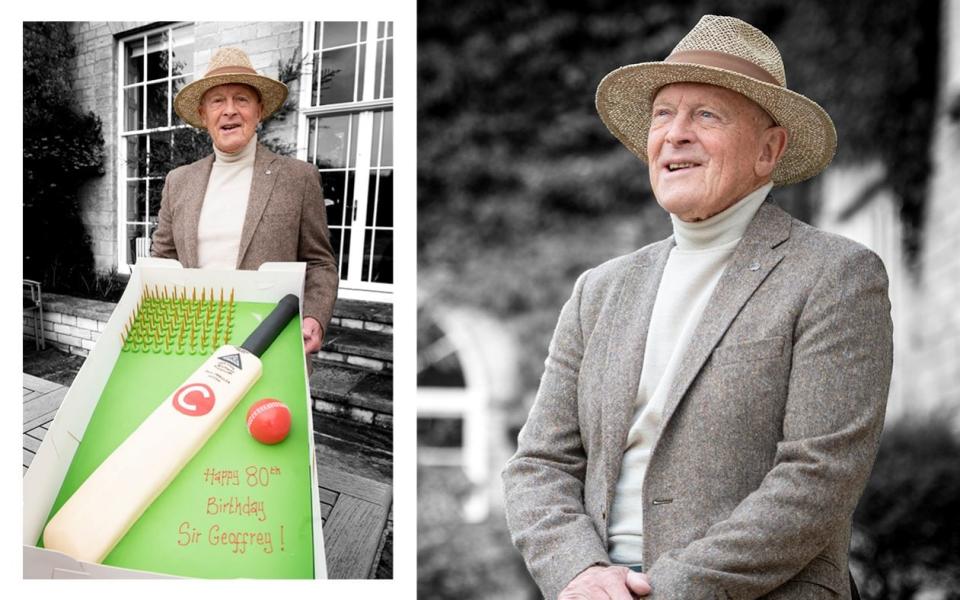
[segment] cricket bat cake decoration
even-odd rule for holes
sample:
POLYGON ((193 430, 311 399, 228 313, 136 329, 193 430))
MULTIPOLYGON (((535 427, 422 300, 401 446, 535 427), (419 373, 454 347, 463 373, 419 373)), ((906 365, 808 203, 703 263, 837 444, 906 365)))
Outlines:
MULTIPOLYGON (((83 561, 100 563, 152 503, 207 441, 260 377, 262 370, 261 356, 286 326, 299 312, 299 298, 290 294, 285 296, 239 347, 227 344, 220 347, 116 448, 83 483, 47 524, 43 534, 44 546, 83 561)), ((167 329, 175 328, 181 333, 149 336, 132 324, 126 330, 124 351, 188 351, 196 349, 196 341, 188 341, 186 329, 204 328, 204 322, 213 321, 212 338, 229 327, 230 308, 216 310, 212 289, 208 303, 205 292, 201 303, 188 301, 184 292, 182 304, 188 308, 180 315, 175 310, 157 315, 144 314, 144 321, 162 325, 167 318, 167 329)), ((145 298, 144 303, 149 309, 152 298, 145 298)), ((205 333, 203 343, 209 343, 205 333)))

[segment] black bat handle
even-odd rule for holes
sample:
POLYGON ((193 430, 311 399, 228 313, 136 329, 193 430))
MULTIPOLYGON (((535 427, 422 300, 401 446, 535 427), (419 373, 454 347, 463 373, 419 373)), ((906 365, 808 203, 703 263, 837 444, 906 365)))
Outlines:
POLYGON ((296 295, 288 294, 282 298, 274 309, 246 339, 240 347, 259 357, 263 354, 285 327, 289 321, 299 313, 299 300, 296 295))

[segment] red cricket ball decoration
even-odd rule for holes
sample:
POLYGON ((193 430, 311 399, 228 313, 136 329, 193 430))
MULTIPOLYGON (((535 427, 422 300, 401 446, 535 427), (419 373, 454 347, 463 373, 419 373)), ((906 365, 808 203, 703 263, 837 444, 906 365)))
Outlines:
POLYGON ((247 428, 252 437, 262 443, 270 445, 278 443, 287 438, 291 425, 291 414, 289 408, 282 402, 276 399, 266 398, 253 404, 249 409, 247 415, 247 428))

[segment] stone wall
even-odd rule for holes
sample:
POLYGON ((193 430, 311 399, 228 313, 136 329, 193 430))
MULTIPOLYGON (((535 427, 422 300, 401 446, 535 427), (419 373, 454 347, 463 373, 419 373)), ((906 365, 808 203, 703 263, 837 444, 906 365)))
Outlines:
POLYGON ((116 266, 117 256, 117 153, 117 87, 118 83, 117 58, 117 38, 125 32, 147 24, 143 22, 77 22, 70 25, 77 51, 74 86, 79 111, 95 113, 101 119, 104 142, 105 175, 87 183, 81 191, 83 210, 82 218, 91 239, 91 247, 95 267, 98 271, 105 272, 116 266))
MULTIPOLYGON (((219 48, 233 46, 241 48, 248 54, 255 69, 262 74, 277 78, 280 62, 286 63, 293 56, 303 57, 302 44, 302 22, 198 22, 195 26, 195 61, 197 72, 201 74, 205 71, 210 60, 219 48)), ((295 144, 297 122, 296 113, 289 113, 284 120, 271 120, 265 123, 261 138, 277 138, 286 143, 295 144)), ((299 82, 289 83, 289 97, 296 104, 299 97, 299 82)))
MULTIPOLYGON (((83 299, 51 293, 44 293, 43 334, 46 343, 73 354, 86 356, 93 348, 115 307, 114 303, 83 299)), ((35 339, 35 313, 23 316, 24 338, 35 339)))

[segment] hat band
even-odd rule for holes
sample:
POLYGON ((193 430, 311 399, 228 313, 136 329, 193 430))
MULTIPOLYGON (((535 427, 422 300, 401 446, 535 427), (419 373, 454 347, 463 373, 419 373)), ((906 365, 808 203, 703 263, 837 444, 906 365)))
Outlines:
POLYGON ((205 72, 204 78, 225 74, 246 74, 259 75, 254 69, 248 67, 237 65, 230 65, 218 68, 205 72))
POLYGON ((762 82, 784 87, 777 79, 767 71, 754 63, 736 56, 720 52, 703 50, 687 50, 673 53, 663 61, 670 63, 683 63, 694 64, 727 70, 756 79, 762 82))

